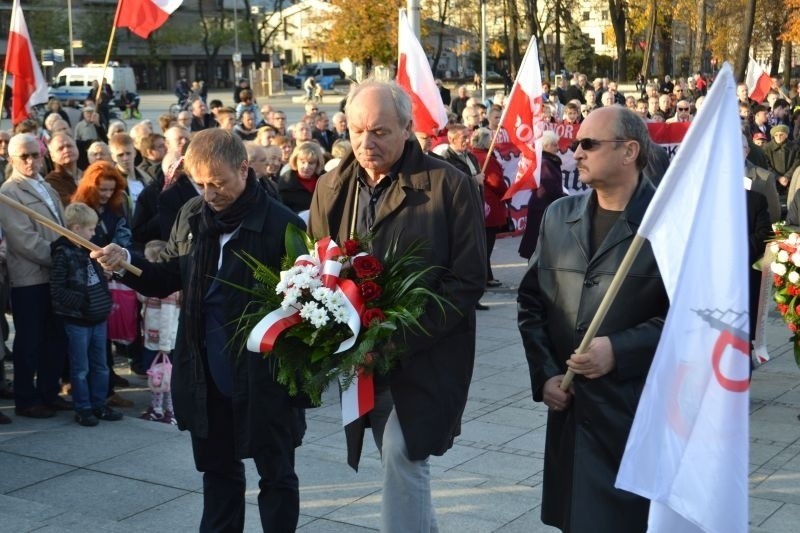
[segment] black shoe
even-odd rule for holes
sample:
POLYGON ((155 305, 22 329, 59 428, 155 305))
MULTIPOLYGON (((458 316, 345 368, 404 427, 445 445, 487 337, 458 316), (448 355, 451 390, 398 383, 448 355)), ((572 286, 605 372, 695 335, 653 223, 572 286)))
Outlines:
POLYGON ((122 388, 131 386, 128 380, 112 372, 110 377, 111 385, 116 388, 118 387, 122 388))
POLYGON ((48 405, 52 410, 57 411, 73 411, 74 407, 73 403, 64 399, 60 397, 58 397, 53 403, 48 405))
POLYGON ((56 412, 48 406, 40 405, 34 405, 29 407, 15 407, 15 414, 18 416, 41 419, 55 417, 56 412))
POLYGON ((92 412, 97 419, 105 421, 118 421, 123 418, 123 414, 108 407, 105 406, 101 408, 93 409, 92 412))
POLYGON ((4 413, 0 412, 0 425, 3 425, 12 423, 12 420, 7 416, 4 413))
POLYGON ((83 426, 90 427, 97 426, 99 423, 98 417, 90 410, 83 410, 76 412, 75 417, 76 422, 83 426))
POLYGON ((139 363, 131 363, 130 366, 130 370, 135 374, 141 376, 147 376, 147 369, 143 368, 139 363))
POLYGON ((490 307, 480 303, 479 301, 477 304, 476 302, 475 309, 478 310, 483 310, 481 311, 489 310, 490 308, 490 307))
POLYGON ((7 387, 0 388, 0 399, 11 400, 15 399, 14 398, 14 392, 12 387, 10 386, 5 386, 7 387))

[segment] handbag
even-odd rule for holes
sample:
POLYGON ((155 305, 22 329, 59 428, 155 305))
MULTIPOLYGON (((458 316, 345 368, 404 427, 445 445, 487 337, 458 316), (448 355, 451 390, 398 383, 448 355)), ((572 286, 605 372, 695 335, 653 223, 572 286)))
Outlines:
POLYGON ((172 365, 170 360, 166 352, 161 351, 154 359, 147 371, 148 381, 148 386, 151 392, 158 393, 169 392, 171 379, 172 365))
POLYGON ((112 301, 112 308, 107 321, 108 327, 108 339, 114 342, 119 342, 125 344, 130 344, 134 342, 138 335, 138 304, 136 292, 122 284, 115 281, 110 281, 108 285, 112 301))

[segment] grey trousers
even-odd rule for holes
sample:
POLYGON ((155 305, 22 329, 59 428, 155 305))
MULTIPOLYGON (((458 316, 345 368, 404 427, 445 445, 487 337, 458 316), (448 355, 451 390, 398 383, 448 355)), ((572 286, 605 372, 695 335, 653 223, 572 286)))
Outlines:
POLYGON ((386 533, 437 533, 438 528, 431 496, 429 458, 414 461, 409 458, 404 436, 395 410, 391 408, 383 433, 381 452, 382 465, 384 469, 381 514, 381 532, 386 533))

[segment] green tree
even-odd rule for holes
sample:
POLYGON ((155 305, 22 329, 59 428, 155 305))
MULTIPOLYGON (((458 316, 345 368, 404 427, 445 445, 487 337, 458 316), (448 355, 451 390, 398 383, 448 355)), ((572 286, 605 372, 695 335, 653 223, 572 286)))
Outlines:
POLYGON ((567 70, 574 72, 593 72, 593 44, 588 36, 581 32, 580 28, 575 24, 568 28, 565 42, 564 53, 564 60, 567 70))

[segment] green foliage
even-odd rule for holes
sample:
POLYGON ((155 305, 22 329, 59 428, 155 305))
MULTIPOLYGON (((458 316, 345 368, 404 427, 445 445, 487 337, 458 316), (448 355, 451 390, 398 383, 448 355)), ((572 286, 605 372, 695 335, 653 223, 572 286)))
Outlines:
POLYGON ((569 28, 565 41, 564 50, 564 62, 568 71, 590 73, 594 71, 593 58, 593 44, 587 35, 581 32, 577 26, 573 26, 569 28))
MULTIPOLYGON (((266 357, 275 363, 277 381, 286 386, 291 396, 304 395, 315 405, 319 405, 322 393, 331 381, 340 380, 344 389, 351 383, 358 368, 367 373, 387 374, 396 364, 403 353, 403 340, 408 333, 427 334, 419 319, 430 308, 444 310, 452 305, 431 289, 440 268, 427 266, 422 258, 422 246, 416 243, 401 251, 395 239, 390 245, 380 262, 384 269, 373 277, 359 279, 347 256, 338 259, 344 264, 340 276, 340 285, 352 284, 356 292, 360 293, 359 284, 369 281, 376 283, 381 289, 381 294, 373 300, 364 302, 365 309, 381 309, 386 319, 371 322, 369 326, 362 326, 354 345, 338 354, 334 353, 340 344, 353 335, 347 324, 332 321, 318 328, 305 319, 283 331, 266 357)), ((256 282, 253 287, 235 286, 251 295, 251 302, 237 321, 234 342, 239 346, 238 353, 243 350, 250 332, 261 319, 281 306, 283 295, 275 291, 282 275, 244 252, 238 256, 252 272, 256 282)), ((285 238, 287 254, 283 261, 283 270, 287 270, 299 255, 308 254, 314 244, 302 230, 291 225, 286 228, 285 238)))

